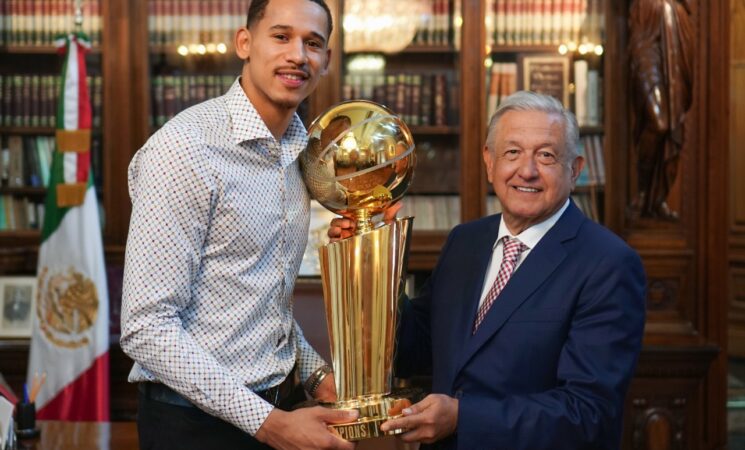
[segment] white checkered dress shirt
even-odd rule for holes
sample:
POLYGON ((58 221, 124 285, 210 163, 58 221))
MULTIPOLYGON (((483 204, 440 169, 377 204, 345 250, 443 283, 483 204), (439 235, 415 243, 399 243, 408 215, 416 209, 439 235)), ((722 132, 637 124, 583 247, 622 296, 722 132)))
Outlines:
POLYGON ((279 143, 275 140, 236 80, 226 95, 189 108, 172 119, 137 152, 129 166, 129 190, 133 206, 125 259, 121 346, 136 362, 129 376, 130 383, 147 380, 162 382, 191 400, 200 408, 254 435, 274 407, 253 393, 279 384, 297 362, 302 381, 325 362, 308 344, 293 317, 292 298, 295 280, 306 244, 309 218, 309 198, 301 176, 297 157, 307 143, 306 131, 297 115, 279 143))

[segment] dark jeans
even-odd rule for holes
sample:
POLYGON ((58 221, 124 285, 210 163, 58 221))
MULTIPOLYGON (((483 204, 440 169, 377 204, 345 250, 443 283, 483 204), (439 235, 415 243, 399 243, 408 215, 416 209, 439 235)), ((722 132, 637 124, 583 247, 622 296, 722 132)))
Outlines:
MULTIPOLYGON (((145 450, 208 450, 214 449, 227 450, 233 449, 250 450, 262 450, 271 449, 240 429, 195 407, 178 406, 151 399, 140 391, 137 420, 140 449, 145 450)), ((287 405, 296 403, 305 398, 301 386, 292 399, 288 399, 279 406, 283 409, 289 409, 287 405)))

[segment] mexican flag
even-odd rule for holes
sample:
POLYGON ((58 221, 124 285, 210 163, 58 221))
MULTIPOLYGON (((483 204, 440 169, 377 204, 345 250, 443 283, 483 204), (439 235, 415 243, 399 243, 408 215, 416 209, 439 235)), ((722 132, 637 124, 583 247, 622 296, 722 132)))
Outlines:
POLYGON ((27 379, 30 388, 34 374, 47 372, 47 379, 36 398, 37 418, 45 420, 71 420, 106 421, 109 417, 109 331, 108 295, 97 201, 90 166, 91 107, 86 82, 85 54, 91 46, 85 35, 80 32, 57 39, 57 47, 65 56, 61 80, 61 93, 57 112, 56 149, 53 155, 49 187, 46 198, 41 243, 38 260, 37 279, 38 286, 27 379))

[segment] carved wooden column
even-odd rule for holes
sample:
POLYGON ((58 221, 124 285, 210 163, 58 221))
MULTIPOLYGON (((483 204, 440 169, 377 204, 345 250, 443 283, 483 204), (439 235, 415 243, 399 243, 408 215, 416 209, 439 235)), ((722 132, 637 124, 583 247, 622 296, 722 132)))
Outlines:
POLYGON ((645 345, 627 402, 623 449, 716 449, 725 447, 727 264, 727 136, 727 110, 728 0, 628 0, 608 3, 611 24, 608 37, 609 51, 626 57, 605 67, 613 83, 606 82, 606 109, 614 113, 606 139, 609 159, 608 224, 626 239, 641 254, 648 277, 647 318, 645 345))

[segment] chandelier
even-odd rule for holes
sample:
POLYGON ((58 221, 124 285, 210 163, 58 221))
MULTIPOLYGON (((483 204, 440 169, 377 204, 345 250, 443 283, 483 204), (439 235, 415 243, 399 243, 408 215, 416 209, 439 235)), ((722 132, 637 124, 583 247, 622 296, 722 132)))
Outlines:
POLYGON ((404 1, 400 0, 345 0, 344 5, 344 17, 343 21, 344 37, 344 52, 374 52, 393 53, 400 52, 412 42, 422 18, 432 14, 429 2, 425 0, 404 1))

